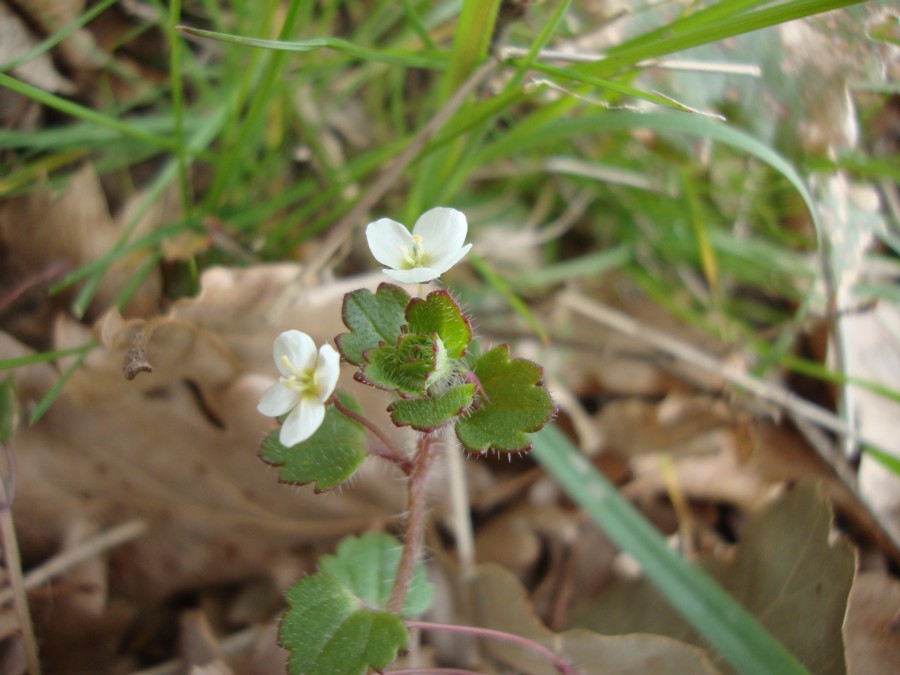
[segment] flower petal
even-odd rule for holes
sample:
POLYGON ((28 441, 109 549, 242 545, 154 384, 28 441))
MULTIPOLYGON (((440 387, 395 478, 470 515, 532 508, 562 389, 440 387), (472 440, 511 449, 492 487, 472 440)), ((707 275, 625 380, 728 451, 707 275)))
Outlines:
POLYGON ((301 399, 299 405, 295 407, 285 420, 278 436, 283 446, 289 447, 306 440, 313 435, 323 421, 325 414, 325 405, 315 397, 307 396, 301 399))
POLYGON ((435 258, 439 258, 445 251, 456 251, 463 246, 467 232, 467 220, 463 213, 455 209, 444 207, 438 207, 429 210, 420 216, 413 229, 413 233, 422 237, 426 250, 435 258))
POLYGON ((432 268, 442 274, 451 268, 465 256, 472 247, 471 243, 459 249, 448 251, 439 257, 432 260, 432 268))
POLYGON ((401 283, 410 284, 427 282, 440 277, 440 271, 432 268, 414 268, 409 270, 405 270, 383 269, 382 271, 388 276, 401 283))
POLYGON ((400 268, 403 264, 403 250, 412 248, 412 236, 405 226, 391 219, 383 218, 369 224, 366 229, 366 235, 369 247, 373 255, 378 262, 389 267, 400 268))
POLYGON ((280 334, 276 339, 273 346, 273 354, 276 365, 282 375, 289 378, 293 373, 283 362, 282 356, 286 356, 291 365, 298 371, 304 371, 312 369, 315 365, 316 359, 316 350, 315 343, 309 335, 297 330, 289 330, 280 334))
POLYGON ((340 371, 339 358, 338 352, 329 344, 324 344, 319 350, 319 354, 315 376, 317 395, 320 401, 325 402, 331 395, 335 388, 340 371))
POLYGON ((264 415, 272 417, 276 417, 285 414, 295 407, 299 402, 299 395, 295 391, 279 382, 269 387, 262 395, 257 407, 258 411, 264 415))

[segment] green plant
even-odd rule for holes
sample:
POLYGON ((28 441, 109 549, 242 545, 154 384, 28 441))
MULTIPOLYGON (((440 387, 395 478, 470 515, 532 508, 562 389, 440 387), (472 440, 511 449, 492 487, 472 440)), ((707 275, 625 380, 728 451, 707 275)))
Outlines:
MULTIPOLYGON (((425 484, 438 452, 440 436, 451 427, 467 452, 525 452, 532 446, 528 434, 539 431, 553 416, 554 406, 541 380, 542 369, 531 361, 510 358, 508 346, 502 344, 477 356, 470 321, 448 291, 439 288, 422 297, 410 295, 398 286, 384 283, 374 293, 363 289, 345 295, 342 318, 348 330, 334 340, 343 359, 357 367, 356 381, 394 393, 388 412, 395 426, 414 428, 419 437, 410 455, 364 415, 355 399, 345 392, 333 393, 338 379, 338 354, 327 344, 317 351, 310 337, 293 329, 276 338, 273 357, 282 377, 263 394, 258 410, 283 420, 281 428, 269 434, 262 445, 261 458, 281 468, 280 480, 297 484, 315 483, 316 490, 327 490, 351 478, 369 453, 396 464, 408 477, 408 511, 402 556, 390 536, 372 534, 342 542, 335 557, 324 558, 317 573, 298 582, 287 594, 290 607, 281 625, 280 642, 291 651, 291 673, 363 673, 368 667, 384 669, 406 644, 407 634, 400 617, 414 618, 428 608, 431 592, 418 561, 426 522, 425 484), (367 430, 382 447, 370 452, 367 430)), ((465 255, 466 219, 459 211, 438 207, 421 216, 411 235, 401 224, 384 218, 370 225, 367 232, 370 248, 392 278, 413 283, 432 281, 465 255)))

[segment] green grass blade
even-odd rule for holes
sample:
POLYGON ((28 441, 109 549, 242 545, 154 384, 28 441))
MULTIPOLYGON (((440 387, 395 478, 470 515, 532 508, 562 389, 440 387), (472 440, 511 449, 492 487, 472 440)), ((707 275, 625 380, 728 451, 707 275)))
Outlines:
POLYGON ((463 7, 455 30, 453 47, 451 51, 450 60, 446 75, 442 82, 439 99, 442 104, 466 80, 476 67, 487 55, 496 22, 501 0, 464 0, 463 7))
POLYGON ((509 283, 496 274, 485 260, 473 253, 469 255, 468 259, 470 263, 496 292, 502 296, 517 314, 528 324, 543 343, 548 344, 548 336, 526 303, 516 295, 509 283))
POLYGON ((78 355, 76 359, 60 376, 51 388, 38 403, 29 418, 29 423, 32 425, 36 424, 44 415, 62 391, 68 380, 83 363, 90 350, 86 350, 78 355))
POLYGON ((4 359, 0 359, 0 370, 5 370, 52 361, 67 356, 86 353, 97 345, 96 341, 92 340, 80 346, 65 349, 32 354, 27 356, 4 359))
POLYGON ((116 117, 111 117, 72 102, 4 74, 0 72, 0 86, 20 94, 46 106, 69 115, 78 119, 110 129, 122 135, 148 142, 162 149, 177 151, 177 143, 172 139, 163 137, 147 132, 141 124, 124 121, 116 117))
POLYGON ((632 260, 631 245, 623 245, 617 247, 558 263, 544 266, 516 277, 509 282, 510 286, 517 289, 529 289, 542 288, 574 279, 585 277, 595 277, 625 265, 632 260))
POLYGON ((427 49, 436 51, 437 47, 432 38, 427 27, 416 9, 413 5, 411 0, 401 0, 405 13, 411 27, 427 49))
POLYGON ((572 69, 600 77, 607 77, 627 69, 642 61, 668 55, 677 52, 813 15, 861 3, 864 0, 802 0, 795 2, 789 2, 751 12, 744 13, 709 23, 703 23, 683 33, 672 35, 665 33, 660 39, 634 45, 625 44, 610 50, 606 58, 592 63, 575 65, 572 69))
POLYGON ((182 74, 182 55, 183 45, 177 33, 176 29, 181 17, 181 0, 172 0, 169 4, 169 19, 167 27, 167 37, 169 44, 169 61, 172 105, 174 117, 174 137, 177 144, 176 157, 178 165, 179 183, 183 205, 186 210, 190 209, 192 202, 187 167, 186 146, 184 140, 184 107, 182 74))
POLYGON ((505 89, 507 91, 520 86, 527 71, 536 64, 541 49, 545 47, 555 33, 570 6, 570 0, 565 0, 558 3, 557 7, 532 44, 524 58, 517 61, 517 70, 514 76, 510 80, 505 89))
POLYGON ((891 454, 870 446, 863 446, 863 452, 871 456, 893 473, 900 475, 900 458, 897 457, 891 454))
MULTIPOLYGON (((245 148, 249 146, 249 140, 254 131, 258 129, 265 112, 271 104, 270 95, 275 89, 275 85, 281 75, 285 56, 285 52, 276 52, 266 64, 259 84, 254 93, 249 109, 241 122, 234 138, 225 143, 221 155, 221 162, 216 172, 211 186, 203 202, 202 208, 204 212, 213 210, 221 196, 230 185, 240 159, 244 156, 245 148)), ((281 37, 289 35, 298 17, 302 4, 299 0, 292 0, 288 5, 280 32, 281 37)), ((247 93, 248 89, 242 89, 243 94, 247 93)), ((243 84, 249 84, 249 80, 245 80, 243 84)))
POLYGON ((363 61, 383 63, 405 67, 441 70, 446 67, 446 60, 443 56, 424 53, 415 53, 397 50, 378 50, 361 47, 349 41, 333 37, 322 37, 293 41, 275 40, 247 37, 194 28, 182 25, 177 27, 179 31, 196 36, 238 45, 284 52, 307 52, 322 49, 329 49, 363 61))
POLYGON ((738 671, 750 675, 762 673, 798 674, 807 672, 799 662, 706 573, 680 557, 668 547, 664 539, 609 481, 590 464, 555 426, 551 425, 534 435, 533 456, 566 490, 570 497, 588 513, 617 545, 636 559, 646 576, 694 628, 738 671))
POLYGON ((531 67, 536 71, 558 78, 562 78, 578 83, 615 92, 627 96, 648 101, 652 103, 686 112, 696 112, 696 111, 672 99, 648 92, 607 79, 597 78, 581 72, 568 68, 554 66, 538 63, 534 63, 531 67))
MULTIPOLYGON (((494 29, 501 0, 465 0, 455 28, 454 39, 447 70, 438 87, 437 101, 440 106, 461 86, 478 65, 487 55, 494 29)), ((403 217, 406 222, 413 222, 420 213, 433 206, 444 203, 445 187, 450 183, 450 175, 459 164, 466 150, 464 139, 461 135, 439 149, 422 155, 426 158, 420 169, 414 176, 403 217)))
POLYGON ((783 175, 800 194, 816 224, 816 230, 821 232, 815 202, 803 179, 792 165, 769 146, 743 131, 714 121, 704 116, 671 112, 638 113, 630 112, 604 112, 551 123, 538 130, 528 127, 528 133, 521 133, 516 129, 494 143, 482 149, 475 158, 478 163, 484 164, 510 154, 531 148, 556 144, 563 140, 599 133, 610 133, 644 128, 663 133, 682 133, 715 140, 747 153, 761 160, 783 175))

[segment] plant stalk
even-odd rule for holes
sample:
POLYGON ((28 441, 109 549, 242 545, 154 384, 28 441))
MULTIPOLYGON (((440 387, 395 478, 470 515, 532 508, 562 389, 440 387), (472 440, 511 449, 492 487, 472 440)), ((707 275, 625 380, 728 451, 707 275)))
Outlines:
POLYGON ((580 672, 578 668, 566 659, 541 643, 529 638, 503 631, 473 626, 458 625, 409 620, 404 623, 409 628, 418 628, 424 630, 438 630, 461 633, 487 639, 494 639, 512 643, 531 650, 547 659, 561 675, 578 675, 580 672))
POLYGON ((426 486, 428 474, 435 460, 439 446, 431 434, 424 434, 421 439, 413 463, 413 468, 409 480, 408 514, 403 551, 392 593, 388 603, 388 611, 399 615, 403 608, 406 596, 424 540, 426 512, 426 486))
MULTIPOLYGON (((41 675, 40 660, 24 582, 19 551, 12 514, 12 500, 15 490, 0 478, 0 541, 2 541, 3 555, 10 586, 13 592, 14 606, 20 625, 27 667, 29 675, 41 675)), ((11 458, 11 454, 7 445, 6 451, 11 458)))
POLYGON ((337 410, 342 414, 363 426, 379 440, 385 446, 383 451, 370 450, 370 453, 387 460, 398 466, 406 475, 410 475, 412 468, 412 463, 403 454, 393 441, 376 425, 366 418, 349 409, 340 402, 338 395, 333 394, 331 401, 337 410))

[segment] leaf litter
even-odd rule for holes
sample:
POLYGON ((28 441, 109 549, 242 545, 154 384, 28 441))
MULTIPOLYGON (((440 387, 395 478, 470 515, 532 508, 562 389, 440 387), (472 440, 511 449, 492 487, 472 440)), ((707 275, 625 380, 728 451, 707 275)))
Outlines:
MULTIPOLYGON (((16 467, 5 467, 4 478, 15 477, 14 515, 25 567, 32 570, 87 550, 29 588, 46 672, 130 672, 159 662, 158 672, 278 672, 285 660, 274 638, 283 589, 314 566, 343 534, 393 527, 403 507, 397 476, 368 460, 363 478, 338 493, 319 495, 277 484, 277 473, 254 452, 272 424, 254 411, 259 395, 272 380, 269 345, 281 330, 300 327, 321 343, 342 332, 339 301, 347 290, 376 287, 378 275, 307 286, 297 283, 304 270, 293 264, 206 269, 198 295, 164 306, 165 269, 156 266, 125 308, 112 310, 117 294, 151 254, 147 247, 119 260, 106 272, 84 321, 66 311, 73 292, 47 298, 48 284, 111 250, 145 194, 114 195, 87 162, 60 187, 49 184, 0 204, 1 290, 16 289, 0 307, 0 359, 98 342, 43 419, 34 426, 20 425, 9 445, 16 467), (89 550, 122 525, 130 527, 124 538, 89 550)), ((708 569, 815 672, 887 673, 900 656, 897 629, 898 586, 879 550, 890 550, 870 513, 779 411, 729 392, 720 378, 666 358, 637 340, 578 321, 554 308, 540 316, 559 342, 548 350, 523 340, 521 351, 541 351, 564 414, 561 419, 600 466, 671 540, 708 569), (858 561, 845 535, 835 536, 831 508, 860 551, 858 561)), ((563 652, 587 672, 714 672, 725 667, 649 587, 632 564, 526 458, 509 463, 485 456, 466 462, 479 563, 469 581, 457 565, 443 475, 432 486, 437 503, 430 544, 442 597, 433 613, 445 621, 481 625, 531 637, 563 652)), ((54 60, 40 57, 13 73, 48 91, 68 93, 98 65, 91 35, 79 30, 54 60)), ((460 641, 430 636, 425 660, 531 673, 554 672, 520 648, 485 640, 478 650, 460 641)), ((656 328, 664 327, 718 357, 730 355, 726 346, 682 325, 614 274, 594 294, 656 328)), ((76 357, 14 369, 18 402, 27 416, 76 357)), ((0 615, 4 673, 24 672, 18 618, 7 604, 0 615)), ((800 141, 808 146, 846 137, 845 117, 822 110, 800 141)), ((139 235, 181 217, 179 201, 168 193, 135 228, 139 235)), ((207 250, 211 239, 196 235, 165 241, 168 262, 207 250)), ((6 62, 34 46, 38 40, 3 14, 0 29, 25 36, 22 45, 0 39, 6 62)), ((686 80, 675 80, 671 90, 681 99, 711 109, 686 80)), ((31 24, 50 32, 78 14, 32 19, 31 24)), ((523 272, 541 263, 533 245, 514 259, 523 272)), ((487 320, 480 331, 493 340, 505 331, 487 320)), ((775 120, 757 116, 766 133, 775 136, 775 120)), ((39 119, 7 115, 24 129, 39 119)), ((729 82, 721 97, 741 99, 729 82)), ((383 401, 366 400, 366 409, 384 408, 383 401)), ((492 242, 490 228, 478 235, 492 242)))

